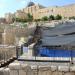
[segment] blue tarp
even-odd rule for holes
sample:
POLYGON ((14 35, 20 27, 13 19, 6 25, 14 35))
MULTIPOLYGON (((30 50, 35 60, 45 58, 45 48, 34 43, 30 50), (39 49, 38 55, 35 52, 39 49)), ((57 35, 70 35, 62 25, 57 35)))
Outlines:
POLYGON ((44 48, 40 48, 39 51, 39 55, 41 56, 54 57, 75 57, 75 50, 63 50, 51 49, 44 48))

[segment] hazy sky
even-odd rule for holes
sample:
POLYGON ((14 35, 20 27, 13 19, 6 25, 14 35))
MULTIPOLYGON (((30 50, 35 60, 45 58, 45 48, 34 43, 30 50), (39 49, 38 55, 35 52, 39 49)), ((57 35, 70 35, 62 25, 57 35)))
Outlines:
MULTIPOLYGON (((0 0, 0 17, 3 17, 5 13, 10 12, 14 12, 18 9, 22 9, 22 8, 26 7, 27 4, 30 0, 0 0)), ((55 6, 58 5, 56 6, 61 6, 69 4, 74 4, 75 2, 75 0, 31 0, 32 1, 36 3, 40 3, 39 4, 49 7, 47 6, 55 6)))

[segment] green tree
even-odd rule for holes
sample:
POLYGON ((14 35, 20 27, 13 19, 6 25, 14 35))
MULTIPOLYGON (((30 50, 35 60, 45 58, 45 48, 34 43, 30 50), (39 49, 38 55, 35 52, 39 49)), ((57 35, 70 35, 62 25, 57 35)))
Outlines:
POLYGON ((75 21, 75 16, 71 16, 73 17, 69 17, 69 19, 74 19, 75 21))
POLYGON ((47 16, 43 16, 45 17, 42 17, 42 21, 48 21, 48 17, 47 16))
POLYGON ((36 19, 33 21, 37 22, 42 20, 41 19, 36 19))
POLYGON ((13 18, 13 23, 14 21, 19 22, 27 22, 27 19, 15 18, 13 18))
POLYGON ((29 22, 33 21, 33 17, 30 13, 26 14, 28 15, 28 20, 29 22))
POLYGON ((49 18, 49 20, 55 20, 55 17, 52 15, 50 15, 49 18))
POLYGON ((57 20, 61 20, 62 18, 62 16, 58 14, 55 18, 57 20))

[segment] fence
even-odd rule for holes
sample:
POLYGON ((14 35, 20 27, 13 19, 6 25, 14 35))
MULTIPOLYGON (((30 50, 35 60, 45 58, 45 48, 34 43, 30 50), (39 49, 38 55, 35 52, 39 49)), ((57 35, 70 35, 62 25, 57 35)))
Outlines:
POLYGON ((53 49, 41 48, 40 48, 38 53, 39 55, 45 57, 43 56, 50 57, 75 57, 75 50, 63 50, 53 49))

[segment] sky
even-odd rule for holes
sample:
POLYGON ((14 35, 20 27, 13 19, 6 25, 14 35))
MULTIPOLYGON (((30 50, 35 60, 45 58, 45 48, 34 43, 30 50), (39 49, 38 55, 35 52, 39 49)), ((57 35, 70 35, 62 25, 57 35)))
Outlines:
POLYGON ((31 1, 37 4, 39 3, 40 4, 47 7, 52 6, 62 6, 70 4, 75 4, 75 0, 0 0, 0 17, 4 17, 4 14, 10 12, 14 13, 15 12, 17 11, 15 10, 21 9, 26 7, 29 1, 31 1))

